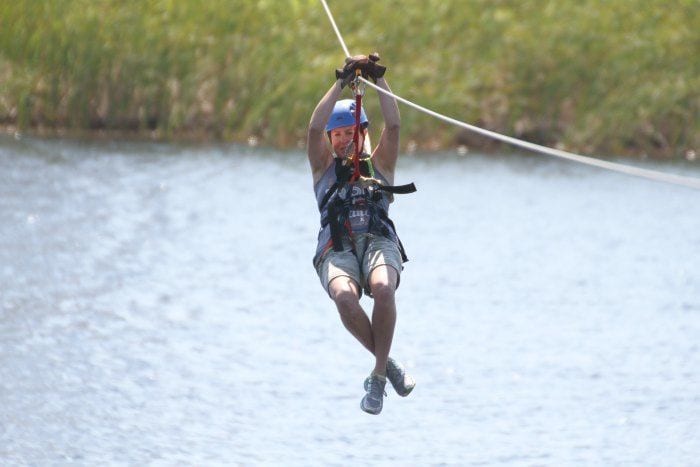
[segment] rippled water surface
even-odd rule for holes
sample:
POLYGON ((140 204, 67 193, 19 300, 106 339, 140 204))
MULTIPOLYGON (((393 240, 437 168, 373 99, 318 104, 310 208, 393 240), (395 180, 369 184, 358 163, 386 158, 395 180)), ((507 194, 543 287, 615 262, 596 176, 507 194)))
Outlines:
MULTIPOLYGON (((86 143, 1 137, 0 152, 0 463, 4 465, 553 465, 700 465, 700 193, 536 156, 459 156, 447 153, 402 158, 396 183, 416 182, 419 192, 397 198, 391 211, 409 255, 398 294, 399 316, 393 351, 419 381, 414 393, 404 400, 389 390, 383 413, 375 418, 359 410, 363 379, 373 366, 370 355, 346 332, 311 268, 318 220, 305 156, 301 151, 280 153, 241 147, 188 147, 152 144, 86 143)), ((697 167, 661 164, 660 169, 700 177, 697 167)))

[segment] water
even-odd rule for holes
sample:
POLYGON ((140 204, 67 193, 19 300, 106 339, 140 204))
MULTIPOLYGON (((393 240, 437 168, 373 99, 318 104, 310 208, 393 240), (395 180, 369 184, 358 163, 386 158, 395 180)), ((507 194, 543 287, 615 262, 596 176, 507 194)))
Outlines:
MULTIPOLYGON (((146 144, 66 142, 3 137, 0 141, 0 453, 2 465, 553 465, 700 466, 700 275, 697 264, 700 247, 700 193, 536 156, 493 156, 438 154, 403 157, 396 183, 417 182, 418 193, 398 197, 391 211, 409 255, 397 298, 400 311, 393 352, 419 381, 414 394, 403 400, 390 391, 382 415, 373 418, 359 409, 363 381, 373 360, 344 329, 311 266, 318 220, 305 155, 229 146, 194 147, 146 144)), ((665 170, 700 177, 697 167, 659 166, 665 170)))

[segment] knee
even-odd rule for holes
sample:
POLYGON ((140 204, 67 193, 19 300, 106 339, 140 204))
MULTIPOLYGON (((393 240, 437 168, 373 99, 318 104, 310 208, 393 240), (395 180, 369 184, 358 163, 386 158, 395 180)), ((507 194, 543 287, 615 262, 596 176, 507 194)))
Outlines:
POLYGON ((335 294, 334 300, 339 310, 351 309, 359 302, 358 298, 350 291, 343 290, 335 294))
POLYGON ((398 284, 398 273, 394 268, 388 265, 383 265, 374 269, 371 273, 369 279, 369 284, 372 295, 376 303, 383 304, 381 303, 393 304, 395 292, 398 284))
POLYGON ((372 295, 376 303, 393 303, 395 295, 395 286, 387 281, 379 281, 371 284, 372 295))
POLYGON ((350 283, 345 284, 334 284, 332 292, 332 298, 341 314, 349 312, 359 306, 359 293, 352 287, 350 283))

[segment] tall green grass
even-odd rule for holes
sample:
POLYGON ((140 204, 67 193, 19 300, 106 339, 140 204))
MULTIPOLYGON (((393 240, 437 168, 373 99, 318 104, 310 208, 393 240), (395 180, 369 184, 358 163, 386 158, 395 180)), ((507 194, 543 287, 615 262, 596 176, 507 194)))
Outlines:
MULTIPOLYGON (((639 0, 562 2, 551 0, 437 0, 329 2, 352 53, 379 51, 388 69, 387 79, 396 93, 437 111, 503 133, 587 153, 628 154, 674 157, 700 150, 700 0, 639 0)), ((302 143, 311 110, 333 81, 333 69, 342 63, 343 53, 318 0, 69 0, 0 2, 0 123, 26 129, 128 130, 163 138, 200 137, 242 142, 252 135, 266 145, 289 146, 302 143)), ((402 108, 403 142, 438 148, 458 144, 488 148, 489 142, 409 109, 402 108)), ((376 99, 368 99, 368 113, 377 115, 376 99)))

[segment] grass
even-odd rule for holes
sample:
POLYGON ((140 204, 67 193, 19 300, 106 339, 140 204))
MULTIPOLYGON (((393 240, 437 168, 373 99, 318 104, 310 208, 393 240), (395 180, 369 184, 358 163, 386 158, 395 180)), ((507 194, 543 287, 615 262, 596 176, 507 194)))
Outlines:
MULTIPOLYGON (((647 0, 556 2, 549 0, 418 0, 389 1, 329 2, 352 53, 380 52, 388 69, 387 79, 396 93, 434 110, 495 131, 580 152, 678 157, 700 149, 700 33, 700 11, 697 0, 647 0)), ((28 130, 129 131, 164 139, 194 137, 243 142, 253 135, 263 144, 286 147, 302 143, 311 110, 332 82, 333 69, 342 63, 343 53, 318 0, 209 0, 205 2, 181 0, 16 0, 0 4, 0 123, 28 130)), ((491 143, 409 109, 402 108, 403 143, 438 149, 463 144, 487 149, 491 143)), ((366 103, 371 116, 379 112, 373 98, 366 103)))

